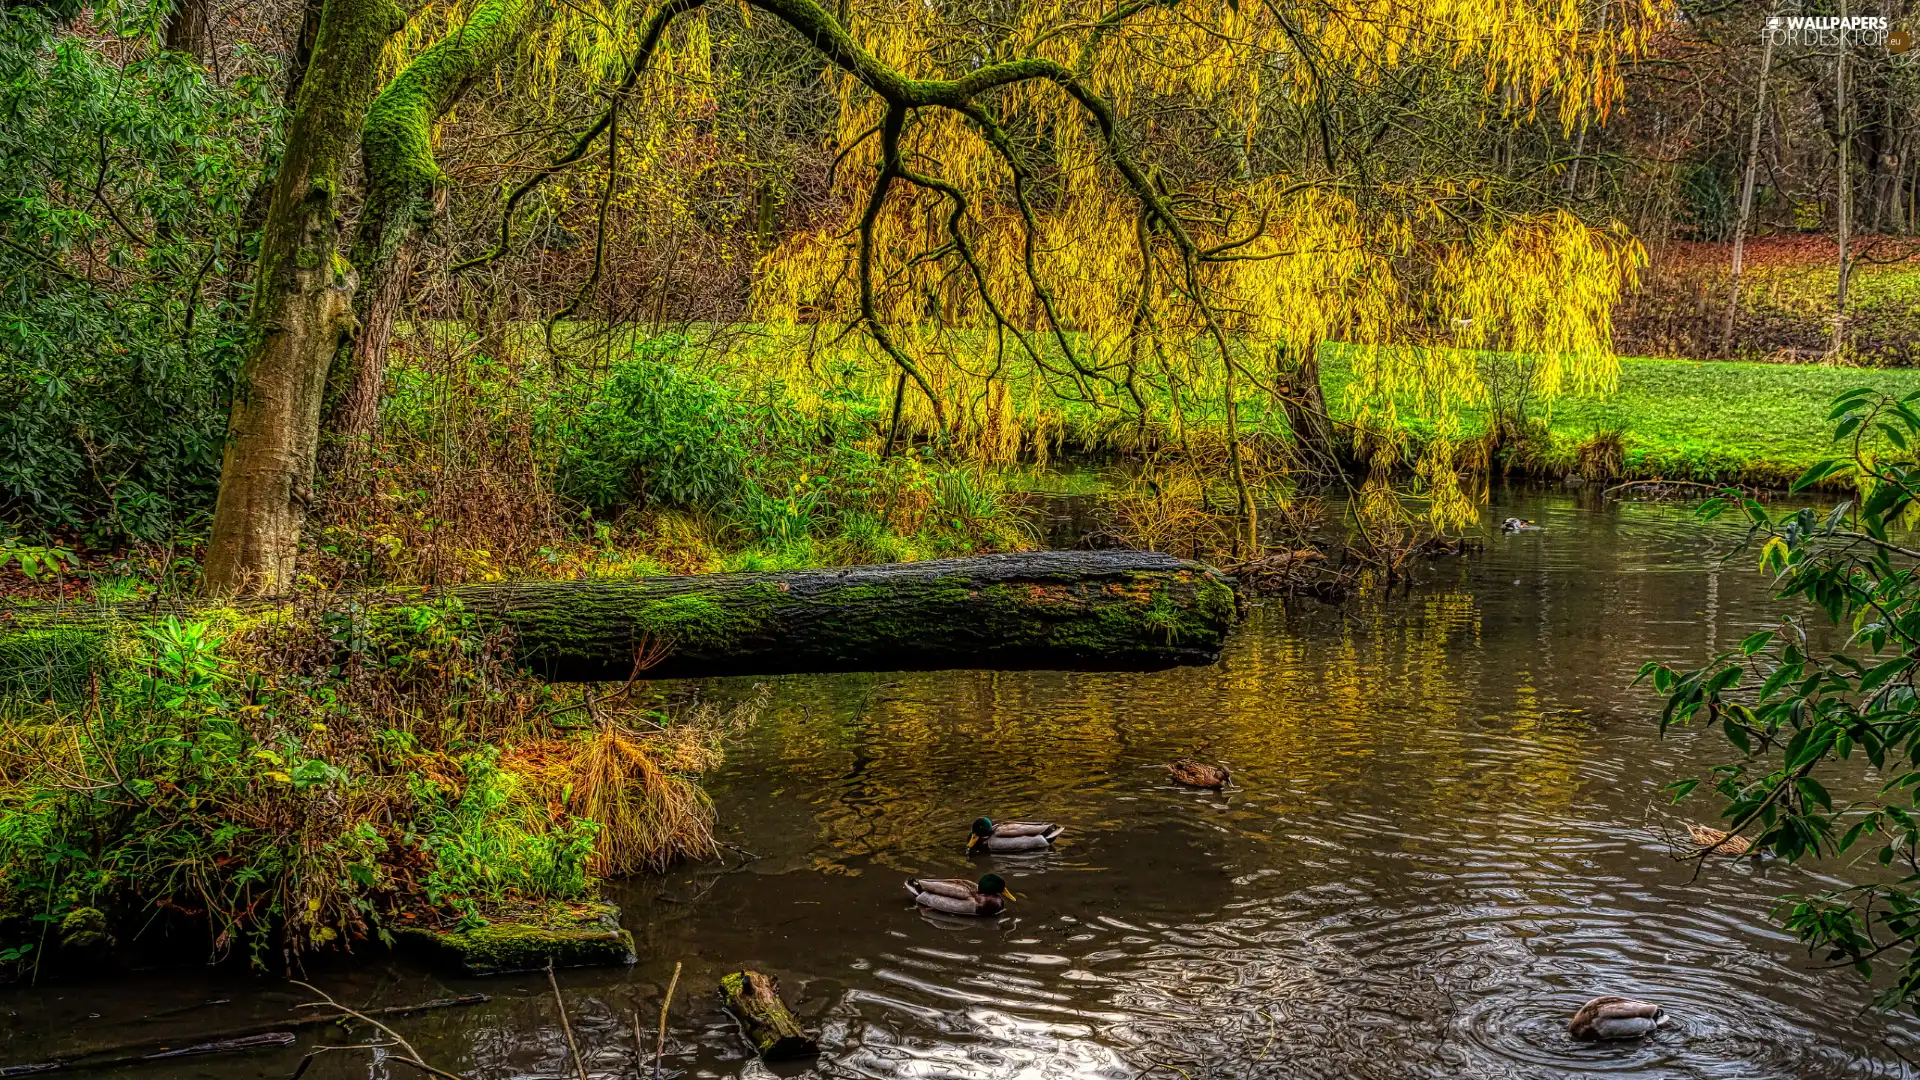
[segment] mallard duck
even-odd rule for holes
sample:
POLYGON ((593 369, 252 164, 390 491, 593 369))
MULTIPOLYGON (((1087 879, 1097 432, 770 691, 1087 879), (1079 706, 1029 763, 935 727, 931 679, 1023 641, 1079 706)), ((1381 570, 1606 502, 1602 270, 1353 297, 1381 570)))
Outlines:
POLYGON ((1515 517, 1508 517, 1501 526, 1502 532, 1510 534, 1531 531, 1538 531, 1543 528, 1528 519, 1522 519, 1515 517))
POLYGON ((1038 851, 1050 848, 1053 841, 1065 831, 1063 826, 1044 822, 1014 821, 996 822, 984 816, 974 820, 968 842, 969 854, 982 849, 991 853, 1012 853, 1038 851))
POLYGON ((1201 762, 1188 758, 1181 758, 1166 766, 1174 781, 1187 786, 1206 789, 1219 790, 1224 788, 1230 780, 1230 770, 1225 766, 1201 762))
POLYGON ((918 904, 947 914, 977 916, 991 916, 1000 914, 1008 901, 1015 898, 999 875, 990 873, 980 878, 977 885, 963 878, 933 879, 908 879, 906 886, 918 904))
POLYGON ((1667 1016, 1659 1005, 1617 996, 1601 996, 1590 1000, 1580 1007, 1570 1021, 1568 1029, 1571 1036, 1581 1040, 1621 1039, 1638 1038, 1649 1034, 1667 1022, 1667 1016))
POLYGON ((1752 842, 1746 837, 1690 822, 1688 826, 1693 841, 1702 851, 1711 850, 1729 857, 1737 857, 1752 854, 1752 842))

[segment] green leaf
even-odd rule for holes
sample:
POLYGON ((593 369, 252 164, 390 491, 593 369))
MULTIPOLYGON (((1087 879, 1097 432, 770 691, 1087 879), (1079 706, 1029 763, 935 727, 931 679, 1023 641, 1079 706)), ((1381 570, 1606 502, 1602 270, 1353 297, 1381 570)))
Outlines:
POLYGON ((1821 784, 1811 776, 1799 778, 1796 782, 1796 787, 1803 798, 1810 802, 1818 805, 1827 810, 1832 811, 1832 802, 1829 795, 1821 784))
POLYGON ((1828 459, 1816 463, 1805 471, 1791 484, 1790 491, 1798 492, 1836 473, 1847 469, 1851 463, 1844 459, 1828 459))
POLYGON ((1752 750, 1750 737, 1744 727, 1737 724, 1730 718, 1723 721, 1723 732, 1728 741, 1744 753, 1751 754, 1752 750))
POLYGON ((1741 654, 1750 656, 1766 648, 1776 635, 1772 630, 1758 632, 1747 637, 1741 644, 1741 654))
POLYGON ((1904 656, 1895 658, 1873 668, 1861 677, 1858 689, 1861 694, 1869 693, 1883 685, 1896 676, 1912 667, 1914 663, 1912 659, 1904 656))

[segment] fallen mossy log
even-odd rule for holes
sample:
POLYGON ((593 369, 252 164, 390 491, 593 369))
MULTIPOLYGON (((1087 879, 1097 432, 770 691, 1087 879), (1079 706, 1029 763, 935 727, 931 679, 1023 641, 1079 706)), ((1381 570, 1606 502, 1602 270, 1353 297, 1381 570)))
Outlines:
POLYGON ((752 970, 743 971, 723 976, 717 990, 726 1009, 739 1021, 746 1036, 763 1061, 773 1062, 815 1056, 819 1051, 817 1042, 806 1034, 780 996, 777 978, 752 970))
MULTIPOLYGON (((622 681, 635 675, 635 655, 644 648, 666 649, 663 660, 637 674, 649 679, 814 672, 975 669, 1149 670, 1215 661, 1237 613, 1231 584, 1208 567, 1159 553, 1047 551, 815 570, 603 580, 462 585, 429 593, 334 598, 330 603, 367 612, 439 596, 457 598, 484 631, 510 632, 517 660, 536 675, 555 682, 622 681)), ((0 689, 33 694, 76 690, 109 655, 101 641, 112 627, 221 609, 199 605, 125 604, 60 610, 19 608, 0 614, 0 689)), ((252 601, 236 614, 272 609, 272 601, 252 601)))

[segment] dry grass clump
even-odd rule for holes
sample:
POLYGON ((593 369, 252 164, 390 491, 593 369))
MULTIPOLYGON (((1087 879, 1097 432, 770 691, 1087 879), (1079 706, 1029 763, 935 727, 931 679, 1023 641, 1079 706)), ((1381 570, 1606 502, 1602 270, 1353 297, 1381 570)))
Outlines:
POLYGON ((1590 480, 1606 480, 1622 476, 1625 470, 1625 442, 1623 433, 1616 429, 1596 431, 1578 447, 1575 466, 1577 473, 1590 480))
POLYGON ((680 858, 712 857, 719 849, 712 832, 715 810, 697 778, 721 763, 724 738, 753 721, 765 704, 768 693, 763 685, 749 698, 727 710, 705 702, 668 719, 657 713, 623 710, 624 716, 600 715, 591 731, 568 738, 538 738, 514 745, 502 757, 502 767, 520 776, 532 796, 545 800, 552 808, 599 824, 592 867, 595 874, 616 876, 664 869, 680 858))

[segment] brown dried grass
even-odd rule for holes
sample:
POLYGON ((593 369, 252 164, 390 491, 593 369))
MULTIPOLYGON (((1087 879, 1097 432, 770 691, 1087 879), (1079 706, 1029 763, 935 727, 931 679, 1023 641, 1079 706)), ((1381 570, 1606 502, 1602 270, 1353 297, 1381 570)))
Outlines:
POLYGON ((753 720, 767 700, 764 687, 730 710, 702 703, 665 723, 655 714, 623 709, 623 715, 601 715, 590 731, 570 738, 541 738, 509 747, 501 765, 521 777, 529 792, 554 808, 599 823, 593 871, 611 877, 665 869, 682 858, 710 858, 720 847, 713 835, 714 808, 697 777, 720 764, 724 738, 753 720))

